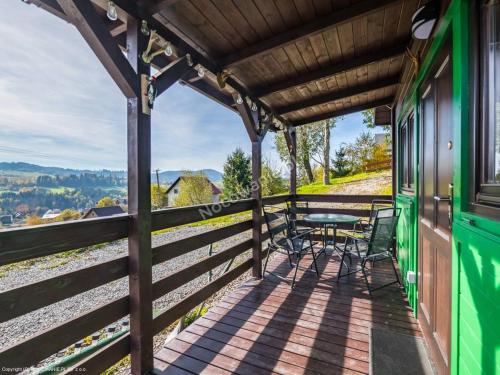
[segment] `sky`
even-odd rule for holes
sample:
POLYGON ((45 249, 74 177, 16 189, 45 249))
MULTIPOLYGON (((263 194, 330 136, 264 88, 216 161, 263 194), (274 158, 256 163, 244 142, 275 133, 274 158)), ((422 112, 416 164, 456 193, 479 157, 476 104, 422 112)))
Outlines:
MULTIPOLYGON (((0 4, 0 108, 0 161, 19 161, 49 166, 86 169, 126 169, 126 101, 121 92, 86 43, 73 26, 41 9, 18 0, 2 0, 0 4)), ((193 170, 209 168, 221 171, 228 154, 238 147, 250 154, 251 145, 241 120, 237 114, 187 87, 175 84, 156 100, 152 116, 152 169, 169 170, 193 170)), ((343 117, 332 132, 332 151, 342 143, 352 141, 365 129, 359 113, 343 117)), ((266 136, 263 145, 263 156, 281 167, 274 145, 274 133, 266 136)))

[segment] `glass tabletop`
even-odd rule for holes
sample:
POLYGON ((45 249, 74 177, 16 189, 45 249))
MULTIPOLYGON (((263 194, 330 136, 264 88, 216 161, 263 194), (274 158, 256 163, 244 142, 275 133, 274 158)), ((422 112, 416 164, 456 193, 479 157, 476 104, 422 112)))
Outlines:
POLYGON ((304 217, 304 221, 326 224, 349 223, 353 224, 359 221, 359 217, 354 216, 350 215, 340 214, 309 214, 304 217))

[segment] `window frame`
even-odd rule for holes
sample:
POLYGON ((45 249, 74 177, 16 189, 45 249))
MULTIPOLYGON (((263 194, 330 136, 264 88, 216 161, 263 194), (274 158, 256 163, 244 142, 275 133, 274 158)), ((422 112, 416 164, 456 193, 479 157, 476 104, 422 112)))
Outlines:
POLYGON ((405 118, 399 130, 399 140, 401 146, 399 152, 399 172, 400 192, 407 194, 414 194, 415 192, 414 170, 415 154, 414 156, 415 144, 414 145, 415 137, 415 130, 414 115, 412 110, 405 118))
POLYGON ((484 216, 500 218, 500 183, 487 183, 488 163, 490 159, 488 153, 496 151, 490 149, 489 130, 487 115, 489 107, 487 103, 489 99, 485 86, 489 76, 485 70, 485 57, 484 48, 486 28, 485 16, 483 6, 483 1, 478 0, 471 3, 471 41, 470 45, 471 67, 471 116, 470 120, 471 126, 471 178, 469 204, 470 211, 484 216))

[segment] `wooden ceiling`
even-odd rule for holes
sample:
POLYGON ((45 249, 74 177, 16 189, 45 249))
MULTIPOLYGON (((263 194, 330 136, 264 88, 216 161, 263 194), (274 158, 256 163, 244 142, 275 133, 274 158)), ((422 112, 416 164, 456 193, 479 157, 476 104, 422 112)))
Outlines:
MULTIPOLYGON (((379 106, 392 104, 400 84, 406 50, 410 42, 411 17, 420 4, 420 0, 154 0, 135 2, 128 0, 116 0, 121 20, 113 24, 103 16, 118 43, 123 36, 127 14, 147 20, 163 38, 172 42, 178 55, 189 52, 195 61, 209 70, 201 80, 195 73, 184 79, 184 83, 229 107, 233 106, 232 93, 236 91, 250 98, 288 124, 297 125, 379 106), (223 71, 229 73, 226 88, 220 89, 216 81, 216 74, 223 71)), ((63 18, 57 1, 48 0, 31 1, 63 18)), ((154 62, 160 68, 170 60, 163 56, 154 62)), ((104 10, 108 1, 93 0, 96 6, 104 10)))

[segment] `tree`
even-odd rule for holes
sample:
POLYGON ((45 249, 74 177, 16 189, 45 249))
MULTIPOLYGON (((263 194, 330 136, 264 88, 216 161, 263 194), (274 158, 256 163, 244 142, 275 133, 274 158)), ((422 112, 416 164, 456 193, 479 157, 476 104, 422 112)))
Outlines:
POLYGON ((96 207, 104 207, 115 206, 115 202, 111 197, 107 196, 106 196, 102 198, 97 202, 96 207))
POLYGON ((200 173, 198 175, 191 172, 185 172, 183 176, 181 177, 179 185, 179 193, 174 203, 175 207, 189 206, 208 203, 212 203, 212 187, 207 177, 200 173))
POLYGON ((334 173, 336 177, 341 177, 345 176, 351 172, 351 170, 348 166, 349 162, 346 157, 346 151, 345 146, 341 145, 337 151, 335 153, 335 159, 332 160, 333 170, 334 173))
POLYGON ((64 209, 66 210, 63 210, 59 216, 58 216, 53 220, 54 222, 67 221, 79 219, 81 215, 80 214, 78 211, 69 209, 64 209))
MULTIPOLYGON (((372 129, 376 128, 375 119, 375 109, 373 108, 363 111, 362 112, 363 120, 363 124, 365 124, 367 128, 372 129)), ((382 128, 387 137, 389 137, 390 136, 391 126, 389 125, 383 125, 382 128)))
POLYGON ((166 193, 167 190, 165 186, 160 185, 160 190, 156 184, 152 184, 151 187, 151 201, 152 209, 160 209, 167 206, 168 202, 168 197, 166 193))
POLYGON ((223 181, 224 199, 227 200, 243 199, 251 197, 251 164, 250 157, 246 155, 240 148, 238 148, 228 156, 223 168, 223 181))
POLYGON ((346 155, 349 162, 349 167, 355 172, 361 171, 363 166, 372 158, 375 145, 376 145, 374 137, 368 132, 362 132, 356 139, 354 143, 345 145, 345 151, 346 155))
POLYGON ((261 178, 262 194, 264 196, 269 196, 278 194, 282 193, 286 191, 286 187, 284 182, 281 176, 281 171, 273 166, 269 160, 265 160, 262 166, 262 174, 261 178))

